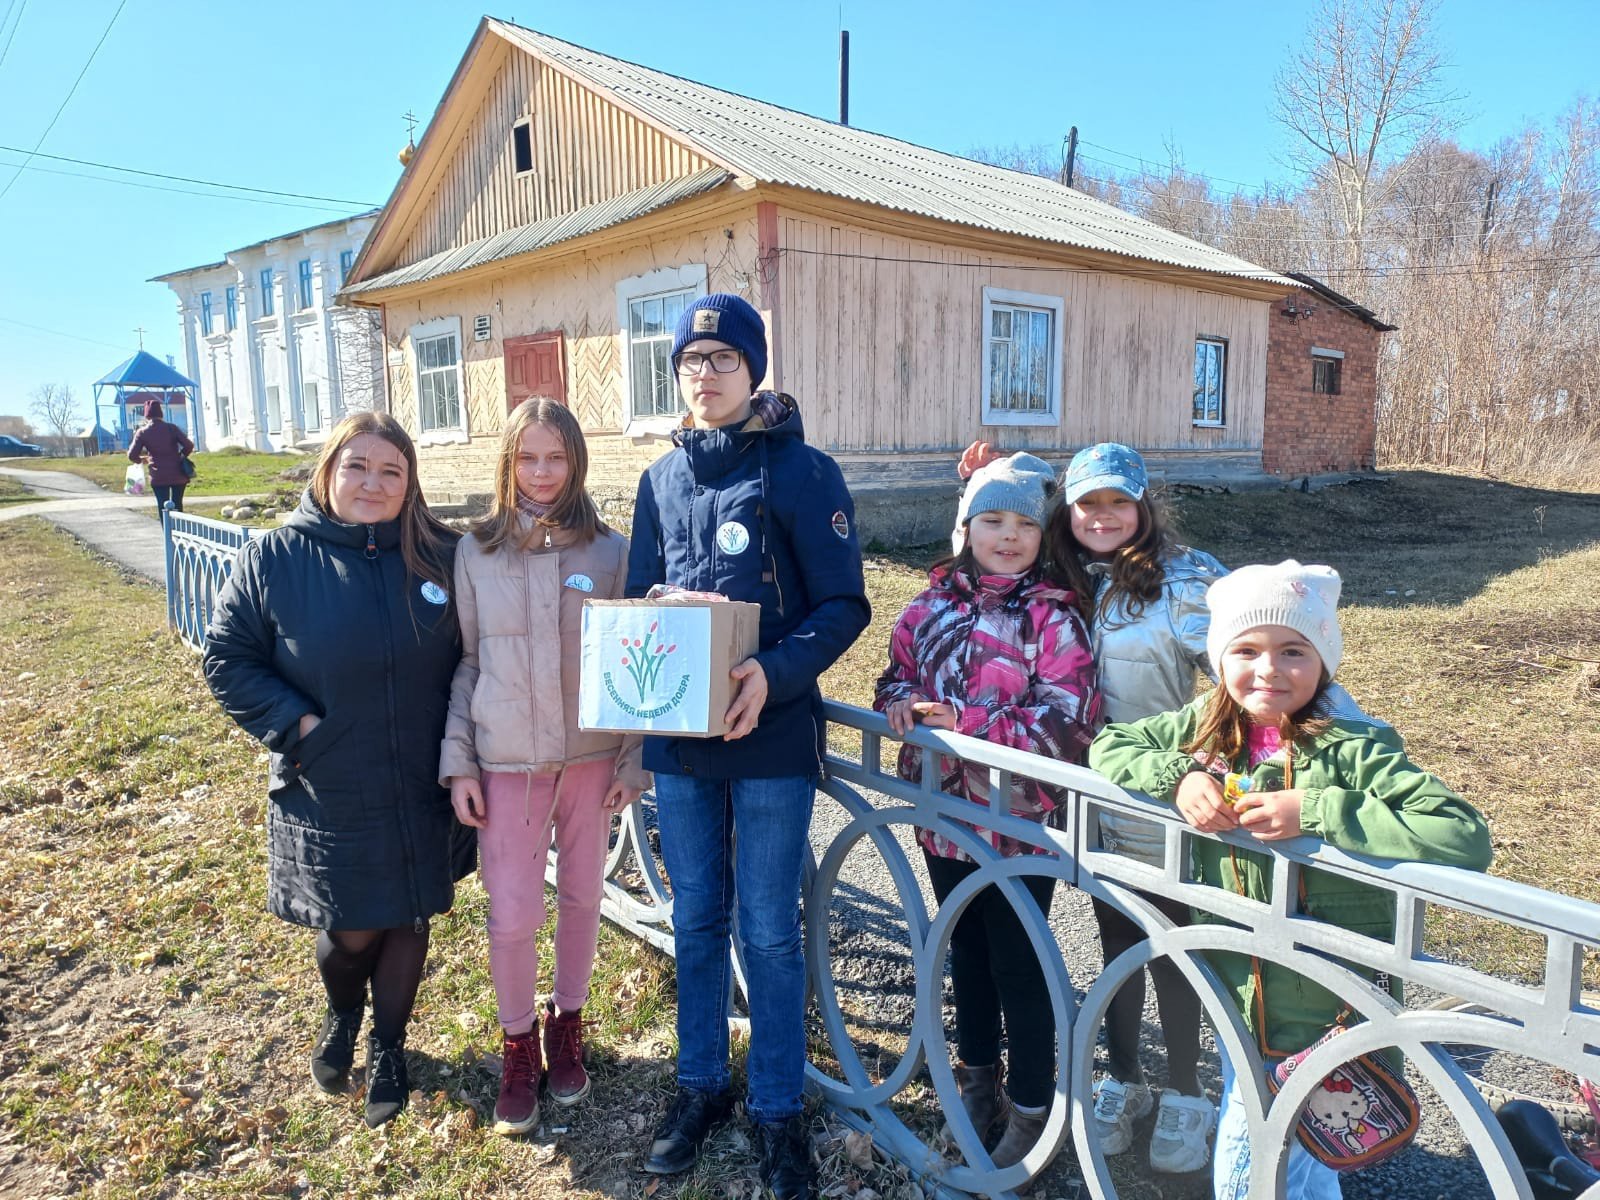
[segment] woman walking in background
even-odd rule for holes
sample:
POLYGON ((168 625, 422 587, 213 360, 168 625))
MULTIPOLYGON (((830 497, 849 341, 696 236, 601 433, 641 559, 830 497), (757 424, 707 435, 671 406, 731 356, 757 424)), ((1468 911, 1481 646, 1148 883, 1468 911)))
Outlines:
POLYGON ((194 450, 194 443, 177 426, 165 420, 161 403, 151 399, 143 409, 145 422, 137 431, 127 452, 128 461, 146 466, 159 513, 170 502, 175 511, 183 512, 183 493, 194 467, 186 461, 194 450))
POLYGON ((377 1127, 404 1109, 409 1089, 403 1042, 428 951, 430 918, 451 908, 454 882, 471 869, 471 840, 452 815, 449 794, 438 782, 439 749, 460 648, 451 589, 456 535, 432 516, 418 488, 416 450, 402 427, 387 414, 363 413, 346 418, 330 435, 299 507, 283 526, 245 544, 216 606, 203 657, 207 681, 227 714, 271 750, 268 817, 268 908, 281 919, 317 930, 316 955, 328 1006, 309 1065, 314 1082, 326 1092, 345 1091, 370 983, 373 1019, 367 1065, 366 1122, 377 1127))

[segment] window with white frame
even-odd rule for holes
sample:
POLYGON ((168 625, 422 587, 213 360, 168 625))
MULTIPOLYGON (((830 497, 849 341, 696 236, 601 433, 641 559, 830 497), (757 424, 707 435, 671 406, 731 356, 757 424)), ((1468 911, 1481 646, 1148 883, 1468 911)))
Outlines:
POLYGON ((354 251, 350 249, 341 251, 339 259, 339 278, 340 286, 343 286, 353 265, 354 251))
POLYGON ((238 287, 229 285, 225 290, 225 329, 230 332, 234 331, 237 327, 238 305, 238 287))
POLYGON ((1193 424, 1197 426, 1220 427, 1225 424, 1227 345, 1226 339, 1211 337, 1198 337, 1195 343, 1193 384, 1193 424))
POLYGON ((202 336, 210 336, 213 330, 212 292, 208 291, 202 291, 199 297, 199 316, 202 336))
POLYGON ((669 354, 679 316, 698 298, 706 294, 706 267, 697 263, 676 268, 668 268, 623 280, 617 285, 618 323, 622 336, 627 418, 630 422, 677 418, 684 410, 669 354))
POLYGON ((313 280, 312 261, 308 258, 299 261, 297 268, 299 309, 302 311, 310 309, 313 305, 313 280))
POLYGON ((259 272, 259 284, 262 297, 261 310, 263 316, 274 316, 275 309, 273 271, 270 267, 259 272))
POLYGON ((1055 425, 1061 420, 1061 390, 1064 302, 1062 298, 987 287, 983 289, 983 353, 982 424, 1055 425))
POLYGON ((216 402, 216 408, 219 436, 226 438, 232 436, 232 409, 230 397, 218 395, 216 402))
POLYGON ((319 387, 316 381, 307 380, 302 382, 302 404, 304 412, 305 427, 308 432, 320 431, 322 426, 322 417, 320 405, 319 387))
POLYGON ((412 333, 415 357, 420 430, 424 434, 438 430, 464 431, 460 350, 460 325, 456 318, 445 318, 414 327, 412 333))

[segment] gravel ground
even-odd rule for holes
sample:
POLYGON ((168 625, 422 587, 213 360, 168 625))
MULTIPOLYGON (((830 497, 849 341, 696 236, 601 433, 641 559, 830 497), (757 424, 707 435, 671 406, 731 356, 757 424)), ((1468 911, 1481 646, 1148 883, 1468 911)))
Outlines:
MULTIPOLYGON (((888 870, 875 850, 865 842, 849 854, 830 910, 832 965, 842 1007, 852 1020, 859 1053, 868 1065, 886 1073, 899 1058, 915 1006, 913 970, 905 918, 888 870)), ((1493 1200, 1474 1152, 1444 1104, 1413 1071, 1411 1081, 1424 1101, 1424 1123, 1416 1145, 1390 1163, 1345 1177, 1343 1194, 1350 1200, 1493 1200)), ((1088 897, 1071 889, 1058 891, 1050 920, 1079 1001, 1101 970, 1100 950, 1088 897)), ((1119 1196, 1190 1200, 1210 1195, 1207 1172, 1186 1176, 1154 1176, 1138 1164, 1151 1121, 1138 1131, 1133 1152, 1114 1160, 1119 1196)), ((842 807, 820 794, 811 831, 818 858, 848 821, 842 807)), ((1074 1166, 1057 1163, 1034 1191, 1034 1197, 1087 1195, 1074 1166)), ((1145 1053, 1147 1073, 1159 1081, 1165 1074, 1152 988, 1147 996, 1145 1053)), ((934 910, 916 845, 907 829, 896 834, 921 880, 930 913, 934 910)), ((1209 1028, 1201 1072, 1214 1100, 1220 1080, 1209 1028)), ((947 1037, 953 1039, 953 1016, 947 982, 944 1013, 947 1037)))

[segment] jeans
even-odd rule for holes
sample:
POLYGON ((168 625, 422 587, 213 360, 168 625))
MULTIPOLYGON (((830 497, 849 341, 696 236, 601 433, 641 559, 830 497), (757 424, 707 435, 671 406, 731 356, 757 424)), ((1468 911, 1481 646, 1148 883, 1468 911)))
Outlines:
MULTIPOLYGON (((1213 1179, 1215 1200, 1249 1200, 1249 1181, 1251 1165, 1251 1138, 1234 1071, 1226 1053, 1220 1053, 1222 1072, 1222 1095, 1214 1150, 1213 1179)), ((1342 1195, 1339 1174, 1317 1160, 1291 1135, 1283 1200, 1339 1200, 1342 1195)))
POLYGON ((171 500, 174 511, 183 512, 183 496, 187 484, 178 485, 151 485, 157 507, 158 513, 164 510, 167 501, 171 500))
MULTIPOLYGON (((982 888, 966 907, 951 933, 951 978, 955 1001, 958 1056, 968 1066, 987 1066, 998 1063, 1003 1023, 1007 1047, 1007 1089, 1015 1102, 1032 1109, 1049 1105, 1056 1091, 1055 1018, 1042 965, 1017 911, 996 886, 982 888)), ((934 855, 924 852, 933 893, 941 905, 961 882, 979 869, 973 862, 934 855)), ((1041 913, 1048 917, 1057 880, 1050 876, 1028 875, 1019 879, 1041 913)))
POLYGON ((730 918, 737 900, 739 934, 747 976, 751 1031, 746 1108, 753 1122, 779 1122, 800 1114, 806 1056, 804 1026, 805 972, 802 945, 800 894, 816 780, 805 776, 724 780, 658 773, 655 778, 661 851, 672 889, 678 993, 678 1084, 687 1089, 720 1093, 730 1086, 728 1008, 732 975, 730 918))
POLYGON ((557 851, 557 920, 554 939, 553 1001, 562 1013, 575 1013, 586 1003, 596 952, 611 815, 601 804, 614 775, 615 758, 570 764, 559 771, 537 773, 485 772, 481 778, 490 821, 478 833, 482 879, 489 898, 489 957, 501 1025, 508 1034, 526 1034, 534 1024, 538 965, 537 934, 546 922, 545 864, 553 833, 557 851))

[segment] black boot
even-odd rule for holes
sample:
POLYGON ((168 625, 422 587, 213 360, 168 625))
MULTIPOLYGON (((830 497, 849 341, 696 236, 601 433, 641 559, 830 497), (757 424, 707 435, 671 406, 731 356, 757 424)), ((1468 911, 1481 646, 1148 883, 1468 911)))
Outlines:
POLYGON ((367 1095, 365 1109, 365 1119, 368 1127, 375 1128, 391 1120, 406 1107, 409 1094, 409 1082, 405 1058, 403 1039, 392 1043, 383 1042, 374 1032, 369 1039, 369 1054, 367 1066, 367 1095))
POLYGON ((340 1011, 330 1008, 326 1011, 320 1035, 310 1055, 310 1067, 312 1079, 323 1092, 340 1093, 346 1091, 363 1013, 361 1006, 348 1011, 340 1011))
POLYGON ((760 1177, 762 1184, 778 1200, 814 1200, 816 1192, 810 1153, 810 1144, 805 1119, 799 1116, 780 1122, 757 1124, 757 1132, 761 1158, 760 1177))
POLYGON ((732 1107, 732 1098, 727 1092, 713 1093, 680 1087, 662 1121, 656 1130, 650 1152, 644 1164, 644 1170, 656 1174, 673 1174, 685 1170, 694 1163, 705 1140, 716 1126, 726 1119, 732 1107))

